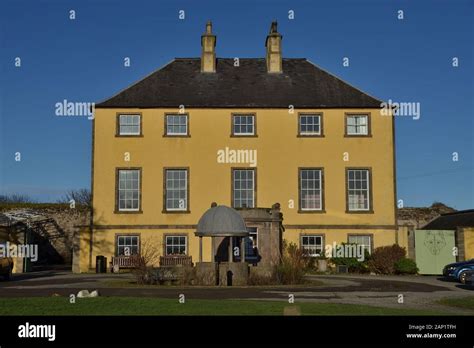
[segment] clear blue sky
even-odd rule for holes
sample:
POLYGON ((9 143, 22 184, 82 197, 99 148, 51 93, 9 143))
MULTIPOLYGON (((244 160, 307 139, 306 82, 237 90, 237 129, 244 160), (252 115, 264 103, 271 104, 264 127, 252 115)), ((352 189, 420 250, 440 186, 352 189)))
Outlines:
POLYGON ((402 117, 396 119, 398 195, 406 206, 424 206, 438 200, 459 209, 474 208, 473 83, 474 1, 274 1, 196 1, 48 0, 22 1, 2 0, 0 7, 1 36, 0 41, 1 193, 24 193, 40 201, 55 201, 66 189, 90 187, 91 122, 85 117, 55 117, 55 104, 60 101, 98 102, 112 95, 176 57, 198 57, 200 53, 200 36, 208 19, 212 19, 217 37, 217 51, 219 57, 263 57, 265 39, 272 19, 278 19, 285 57, 305 57, 348 82, 381 99, 421 103, 421 119, 402 117), (131 68, 123 67, 123 57, 131 57, 131 68), (342 57, 350 57, 350 67, 342 67, 342 57), (459 67, 452 68, 452 57, 459 57, 459 67), (288 20, 288 10, 295 10, 295 20, 288 20), (69 20, 70 9, 76 10, 76 20, 69 20), (15 57, 21 57, 21 68, 14 67, 15 57), (178 18, 178 10, 185 10, 185 21, 178 18), (397 12, 404 10, 404 20, 397 20, 397 12), (15 152, 21 152, 21 162, 15 162, 15 152), (457 163, 452 160, 452 152, 460 154, 457 163))

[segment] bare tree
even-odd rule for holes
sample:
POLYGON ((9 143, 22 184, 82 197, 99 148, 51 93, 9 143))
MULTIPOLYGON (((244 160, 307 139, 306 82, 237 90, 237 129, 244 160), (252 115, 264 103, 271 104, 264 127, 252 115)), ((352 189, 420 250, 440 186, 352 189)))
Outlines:
POLYGON ((137 266, 133 271, 136 277, 137 283, 142 284, 147 284, 153 282, 153 267, 156 267, 158 265, 161 252, 160 252, 162 244, 158 240, 156 237, 148 237, 150 238, 143 239, 141 243, 137 266))
POLYGON ((12 194, 0 194, 0 203, 34 203, 34 200, 29 197, 28 195, 15 193, 10 193, 12 194))
POLYGON ((62 199, 58 202, 63 203, 70 203, 72 199, 76 203, 74 204, 90 207, 92 206, 92 199, 91 201, 92 196, 90 190, 86 189, 78 189, 74 190, 74 189, 66 192, 62 199))

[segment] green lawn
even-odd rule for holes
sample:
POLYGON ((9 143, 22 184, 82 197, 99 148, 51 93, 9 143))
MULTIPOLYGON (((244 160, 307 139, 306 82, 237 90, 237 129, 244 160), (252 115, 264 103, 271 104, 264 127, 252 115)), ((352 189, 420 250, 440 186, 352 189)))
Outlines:
POLYGON ((443 299, 438 301, 440 304, 458 308, 469 309, 474 310, 474 297, 463 297, 465 298, 461 298, 443 299))
POLYGON ((300 312, 304 315, 443 315, 443 313, 427 310, 395 309, 358 305, 315 303, 299 303, 291 305, 285 302, 269 301, 221 300, 198 300, 188 299, 185 304, 180 304, 177 299, 142 298, 126 297, 105 297, 86 299, 76 299, 76 304, 70 304, 67 297, 32 297, 28 298, 0 298, 0 315, 142 315, 282 315, 285 308, 291 313, 300 312))

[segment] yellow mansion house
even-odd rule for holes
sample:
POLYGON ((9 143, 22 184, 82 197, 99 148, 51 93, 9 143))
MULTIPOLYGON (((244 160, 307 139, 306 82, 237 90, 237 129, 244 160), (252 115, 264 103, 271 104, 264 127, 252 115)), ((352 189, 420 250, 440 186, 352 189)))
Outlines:
POLYGON ((211 262, 229 258, 227 245, 244 246, 246 260, 253 265, 274 263, 280 255, 283 240, 297 244, 313 256, 321 255, 326 245, 352 243, 362 245, 370 253, 375 247, 397 243, 394 129, 393 117, 381 115, 381 102, 329 73, 305 58, 282 58, 282 38, 274 22, 265 41, 266 58, 216 58, 216 37, 209 22, 201 39, 202 49, 201 58, 177 58, 114 96, 96 105, 93 126, 92 180, 93 210, 90 227, 79 232, 79 252, 74 264, 74 272, 86 272, 95 267, 96 257, 102 255, 109 259, 141 253, 148 240, 153 240, 162 260, 178 255, 188 256, 194 262, 211 262), (214 203, 236 210, 243 218, 249 234, 245 237, 203 238, 196 232, 199 219, 214 203))

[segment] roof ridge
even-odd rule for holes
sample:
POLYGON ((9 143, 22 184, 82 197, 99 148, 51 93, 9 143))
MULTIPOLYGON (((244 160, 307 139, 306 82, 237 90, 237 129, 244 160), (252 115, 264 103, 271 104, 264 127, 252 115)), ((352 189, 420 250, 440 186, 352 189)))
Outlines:
MULTIPOLYGON (((240 60, 245 59, 260 60, 264 60, 267 58, 263 57, 216 57, 216 59, 227 59, 232 60, 237 58, 240 60)), ((175 57, 174 60, 199 60, 202 58, 198 57, 175 57)), ((299 57, 294 58, 288 57, 290 58, 282 58, 282 60, 307 60, 307 58, 303 58, 299 57)))

